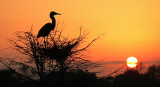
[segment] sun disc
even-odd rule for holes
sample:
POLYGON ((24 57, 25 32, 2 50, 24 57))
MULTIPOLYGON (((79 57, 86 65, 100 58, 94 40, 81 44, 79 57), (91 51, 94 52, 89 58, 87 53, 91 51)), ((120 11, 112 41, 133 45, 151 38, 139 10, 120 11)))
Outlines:
POLYGON ((129 57, 127 60, 127 66, 131 68, 137 67, 136 66, 138 62, 137 58, 133 57, 129 57))

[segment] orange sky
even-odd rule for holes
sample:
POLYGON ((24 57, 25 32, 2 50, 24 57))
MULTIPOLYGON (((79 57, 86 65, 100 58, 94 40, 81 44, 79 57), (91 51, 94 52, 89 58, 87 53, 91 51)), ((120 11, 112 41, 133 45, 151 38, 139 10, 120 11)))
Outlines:
POLYGON ((128 57, 133 56, 137 57, 139 61, 151 61, 160 60, 160 19, 160 0, 44 0, 1 0, 0 7, 1 14, 0 17, 0 50, 4 48, 9 46, 6 38, 10 37, 14 35, 13 33, 17 31, 29 31, 32 25, 36 35, 38 31, 46 22, 50 22, 49 13, 53 10, 57 12, 63 14, 60 16, 56 16, 56 20, 63 21, 66 25, 65 31, 64 31, 66 35, 72 36, 76 36, 74 32, 77 32, 77 37, 79 33, 79 29, 82 24, 83 30, 91 33, 88 36, 88 41, 90 41, 102 33, 107 33, 102 38, 93 44, 89 51, 90 57, 94 57, 96 59, 102 59, 107 58, 106 61, 118 61, 120 60, 125 61, 128 57))

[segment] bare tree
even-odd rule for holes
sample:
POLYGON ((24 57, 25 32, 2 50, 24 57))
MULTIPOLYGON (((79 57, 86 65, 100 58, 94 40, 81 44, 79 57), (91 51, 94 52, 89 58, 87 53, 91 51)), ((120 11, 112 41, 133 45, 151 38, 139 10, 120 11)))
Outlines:
MULTIPOLYGON (((68 39, 68 37, 63 37, 62 35, 62 31, 55 30, 54 32, 53 32, 48 36, 44 38, 41 38, 37 39, 37 37, 32 33, 32 29, 28 32, 17 32, 15 38, 9 40, 13 46, 13 49, 17 50, 20 53, 26 56, 27 56, 26 60, 29 60, 25 63, 18 62, 14 60, 7 60, 13 65, 19 65, 20 67, 19 69, 24 72, 25 72, 25 75, 21 73, 18 72, 16 73, 28 79, 34 80, 33 79, 40 81, 41 86, 44 86, 45 78, 45 76, 49 75, 50 78, 53 79, 53 76, 54 72, 61 72, 62 76, 64 72, 68 72, 68 71, 76 69, 80 69, 84 70, 96 67, 97 67, 100 65, 96 62, 91 62, 91 61, 84 58, 82 52, 89 48, 93 42, 97 40, 101 35, 94 39, 87 45, 81 48, 80 47, 81 44, 83 44, 85 39, 87 35, 87 34, 85 31, 82 35, 80 28, 80 35, 77 37, 72 39, 68 39)), ((16 69, 10 66, 3 60, 0 61, 9 68, 17 70, 16 69)))

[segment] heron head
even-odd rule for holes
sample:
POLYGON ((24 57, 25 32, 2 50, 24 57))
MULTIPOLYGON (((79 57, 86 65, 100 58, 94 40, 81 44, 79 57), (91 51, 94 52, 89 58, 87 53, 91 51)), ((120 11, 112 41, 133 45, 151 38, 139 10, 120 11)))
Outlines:
POLYGON ((57 13, 53 11, 50 13, 50 17, 53 17, 55 15, 62 15, 58 13, 57 13))

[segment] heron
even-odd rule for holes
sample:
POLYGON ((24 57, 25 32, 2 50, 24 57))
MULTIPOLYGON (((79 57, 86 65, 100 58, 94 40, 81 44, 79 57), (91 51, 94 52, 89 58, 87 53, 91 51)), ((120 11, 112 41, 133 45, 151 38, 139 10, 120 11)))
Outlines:
POLYGON ((58 13, 57 13, 53 11, 51 12, 50 13, 50 17, 52 21, 52 23, 47 23, 40 29, 38 34, 37 37, 37 38, 42 37, 48 36, 50 34, 51 30, 54 30, 56 23, 56 21, 54 15, 62 15, 58 13))

